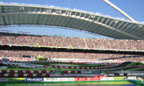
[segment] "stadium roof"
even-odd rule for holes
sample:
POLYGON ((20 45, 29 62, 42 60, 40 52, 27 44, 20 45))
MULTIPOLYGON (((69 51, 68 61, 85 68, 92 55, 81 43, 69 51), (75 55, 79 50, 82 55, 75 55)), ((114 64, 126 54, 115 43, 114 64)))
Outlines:
POLYGON ((100 14, 96 13, 87 12, 78 10, 73 10, 65 8, 54 7, 38 6, 28 5, 10 4, 0 4, 0 26, 15 25, 49 25, 56 26, 65 27, 82 30, 87 31, 93 33, 102 35, 118 39, 144 39, 144 25, 143 23, 127 21, 128 20, 124 20, 117 18, 113 18, 108 16, 104 16, 100 14))

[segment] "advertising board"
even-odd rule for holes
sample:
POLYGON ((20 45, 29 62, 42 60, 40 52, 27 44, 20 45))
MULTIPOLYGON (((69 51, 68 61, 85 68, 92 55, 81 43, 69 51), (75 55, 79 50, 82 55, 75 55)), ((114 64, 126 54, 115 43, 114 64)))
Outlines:
POLYGON ((18 81, 25 81, 27 79, 25 78, 7 78, 7 81, 13 82, 18 81))
POLYGON ((114 78, 112 77, 107 77, 107 80, 114 80, 114 78))
POLYGON ((72 78, 44 78, 44 81, 48 82, 52 82, 65 81, 74 81, 76 79, 72 78))
POLYGON ((93 72, 91 71, 80 71, 84 74, 91 74, 93 72))
POLYGON ((7 80, 7 78, 0 78, 0 82, 6 82, 7 80))
POLYGON ((124 80, 126 78, 124 77, 113 77, 114 80, 124 80))
POLYGON ((44 79, 42 78, 26 78, 26 81, 35 81, 33 82, 37 81, 35 82, 40 81, 44 81, 44 79))
POLYGON ((75 81, 99 81, 100 80, 100 76, 97 76, 93 77, 75 77, 75 81))
POLYGON ((137 77, 135 76, 130 76, 126 78, 129 80, 137 80, 137 77))

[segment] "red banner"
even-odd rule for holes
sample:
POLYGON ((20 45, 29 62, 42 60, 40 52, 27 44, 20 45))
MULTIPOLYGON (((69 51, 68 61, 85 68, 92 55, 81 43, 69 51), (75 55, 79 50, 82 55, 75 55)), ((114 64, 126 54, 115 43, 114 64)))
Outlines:
POLYGON ((101 76, 97 76, 93 77, 77 77, 76 76, 75 81, 99 81, 101 76))

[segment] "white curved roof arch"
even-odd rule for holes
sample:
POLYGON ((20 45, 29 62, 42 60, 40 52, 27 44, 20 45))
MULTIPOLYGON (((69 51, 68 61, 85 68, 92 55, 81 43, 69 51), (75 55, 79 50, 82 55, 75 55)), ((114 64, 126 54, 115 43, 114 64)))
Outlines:
POLYGON ((72 28, 87 31, 93 33, 102 35, 118 39, 144 39, 144 34, 143 36, 144 30, 144 24, 138 22, 134 23, 130 21, 117 18, 113 18, 108 16, 105 16, 100 14, 89 12, 78 10, 73 10, 65 8, 54 7, 36 6, 28 5, 10 4, 0 4, 0 26, 15 25, 23 25, 27 24, 32 25, 48 25, 64 27, 72 28))

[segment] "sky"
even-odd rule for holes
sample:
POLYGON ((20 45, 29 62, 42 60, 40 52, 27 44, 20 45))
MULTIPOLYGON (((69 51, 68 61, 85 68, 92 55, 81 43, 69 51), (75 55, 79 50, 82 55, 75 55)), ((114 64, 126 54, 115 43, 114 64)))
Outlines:
MULTIPOLYGON (((67 8, 74 9, 84 10, 85 11, 99 13, 103 15, 107 15, 109 16, 122 18, 127 20, 127 18, 111 7, 105 3, 104 4, 103 0, 0 0, 0 2, 11 3, 17 3, 30 4, 34 4, 52 6, 67 8)), ((106 38, 108 37, 98 36, 100 35, 95 35, 87 33, 81 31, 77 31, 69 29, 65 29, 60 27, 53 27, 45 26, 47 27, 30 26, 17 26, 13 27, 4 27, 0 28, 0 31, 9 30, 9 32, 16 32, 20 33, 24 32, 33 34, 44 35, 49 35, 53 36, 54 35, 63 36, 78 37, 95 38, 106 38), (41 28, 43 29, 38 29, 41 28)), ((110 1, 114 4, 120 8, 128 14, 134 19, 137 21, 142 22, 144 22, 144 0, 108 0, 110 1)))

